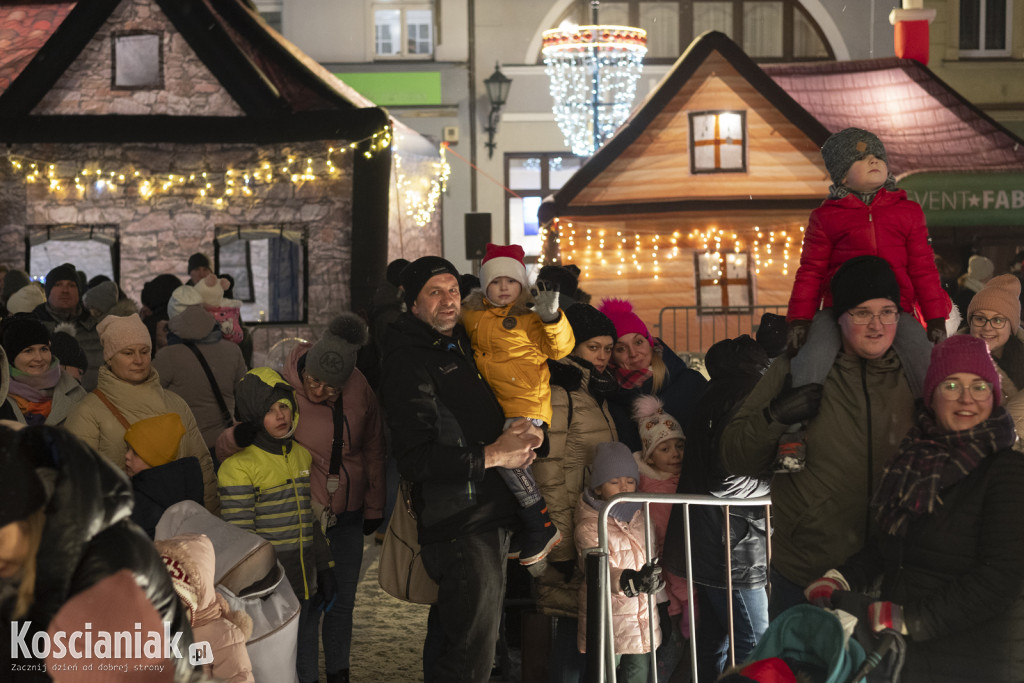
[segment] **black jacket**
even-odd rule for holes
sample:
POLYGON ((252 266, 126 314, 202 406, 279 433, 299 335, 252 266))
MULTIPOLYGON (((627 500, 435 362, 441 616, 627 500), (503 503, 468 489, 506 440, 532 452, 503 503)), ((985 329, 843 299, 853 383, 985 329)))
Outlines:
MULTIPOLYGON (((53 481, 53 491, 45 508, 46 520, 38 553, 34 603, 24 620, 33 622, 26 642, 31 642, 31 633, 45 632, 51 620, 68 599, 122 569, 128 569, 163 621, 170 622, 170 633, 183 632, 177 646, 184 656, 176 661, 175 681, 189 681, 198 676, 189 663, 187 652, 193 638, 188 616, 175 592, 164 563, 150 540, 129 518, 132 507, 131 485, 126 477, 63 429, 42 426, 24 428, 17 436, 19 447, 32 456, 41 479, 53 481)), ((4 626, 9 628, 5 605, 4 626)))
POLYGON ((904 538, 886 535, 838 568, 854 590, 863 592, 881 578, 881 599, 902 605, 909 635, 906 665, 901 681, 937 683, 967 681, 1006 682, 1022 680, 1024 669, 1024 454, 1008 449, 985 458, 973 472, 941 493, 942 507, 912 523, 904 538))
MULTIPOLYGON (((708 351, 705 361, 711 380, 701 395, 692 420, 688 425, 685 452, 677 493, 708 494, 723 498, 747 498, 768 495, 768 481, 751 477, 727 475, 719 459, 719 438, 724 427, 768 367, 769 360, 763 349, 747 335, 715 343, 708 351)), ((765 521, 764 507, 730 507, 731 574, 734 588, 747 589, 764 587, 767 580, 765 521)), ((690 509, 693 580, 698 583, 717 588, 726 588, 723 508, 695 505, 690 509)), ((662 562, 665 567, 679 576, 686 576, 685 553, 685 522, 682 506, 674 506, 667 530, 662 562)))
POLYGON ((202 469, 197 458, 184 457, 161 466, 145 470, 132 477, 132 487, 134 494, 134 505, 131 516, 132 521, 142 528, 150 538, 154 537, 157 524, 167 508, 176 503, 186 500, 192 500, 202 505, 204 501, 204 486, 202 469))
POLYGON ((410 313, 404 313, 390 326, 384 353, 381 392, 392 436, 392 446, 401 476, 413 484, 413 503, 419 519, 420 544, 446 540, 463 535, 515 524, 518 504, 497 473, 484 467, 484 446, 495 441, 502 432, 504 417, 499 404, 475 366, 469 341, 461 325, 457 325, 452 336, 442 335, 410 313))

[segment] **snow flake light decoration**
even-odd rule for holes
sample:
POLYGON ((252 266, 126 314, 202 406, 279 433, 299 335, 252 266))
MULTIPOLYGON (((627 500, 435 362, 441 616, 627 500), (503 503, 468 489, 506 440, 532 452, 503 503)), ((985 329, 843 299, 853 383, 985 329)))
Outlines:
POLYGON ((542 35, 542 52, 550 85, 554 115, 568 145, 577 156, 590 156, 610 137, 629 115, 636 92, 636 84, 642 72, 643 59, 646 54, 646 32, 638 28, 610 25, 591 25, 547 30, 542 35))

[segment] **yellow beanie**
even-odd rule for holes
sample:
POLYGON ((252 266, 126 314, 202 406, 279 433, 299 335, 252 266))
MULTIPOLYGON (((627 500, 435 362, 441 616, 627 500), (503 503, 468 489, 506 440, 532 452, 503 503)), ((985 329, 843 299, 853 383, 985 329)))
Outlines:
POLYGON ((185 428, 179 415, 175 413, 168 413, 138 421, 129 427, 125 434, 124 439, 139 457, 152 467, 157 467, 168 463, 176 459, 178 449, 181 439, 185 432, 185 428))

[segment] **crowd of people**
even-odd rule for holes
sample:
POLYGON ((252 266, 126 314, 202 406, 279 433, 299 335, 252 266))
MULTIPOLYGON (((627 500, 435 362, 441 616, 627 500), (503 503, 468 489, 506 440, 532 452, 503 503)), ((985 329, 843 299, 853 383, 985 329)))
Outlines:
MULTIPOLYGON (((484 682, 491 677, 510 570, 529 575, 537 611, 552 618, 548 681, 580 683, 587 672, 586 552, 598 544, 598 519, 607 510, 612 632, 618 680, 647 683, 651 650, 657 650, 658 680, 685 680, 687 640, 696 647, 699 683, 718 680, 731 651, 743 663, 776 617, 805 602, 851 610, 874 631, 898 631, 907 639, 906 681, 1020 680, 1024 666, 1016 635, 1024 630, 1024 465, 1018 433, 1024 425, 1024 344, 1019 267, 1001 275, 977 255, 958 285, 943 279, 929 245, 922 210, 894 185, 881 142, 867 130, 847 129, 831 137, 821 151, 833 182, 829 196, 812 214, 787 316, 764 314, 754 335, 716 341, 698 372, 653 333, 625 297, 590 303, 572 266, 545 266, 531 283, 520 246, 490 245, 473 283, 439 255, 391 263, 370 321, 347 311, 335 316, 317 339, 292 345, 279 368, 252 367, 250 337, 194 291, 215 276, 202 253, 189 259, 189 282, 164 274, 147 283, 138 308, 109 279, 87 283, 71 263, 50 270, 41 289, 18 271, 8 271, 0 301, 0 449, 5 495, 0 498, 0 598, 6 643, 82 626, 92 606, 120 591, 113 626, 167 621, 186 645, 201 638, 214 644, 214 661, 193 669, 183 658, 167 665, 177 680, 258 680, 244 646, 253 625, 212 588, 217 545, 196 534, 155 539, 165 510, 185 501, 270 543, 300 608, 293 653, 297 681, 319 681, 321 650, 328 683, 349 681, 353 616, 364 538, 385 529, 392 506, 407 505, 417 520, 418 557, 436 589, 422 649, 425 682, 484 682), (692 493, 729 499, 771 496, 771 520, 763 508, 650 505, 650 539, 642 503, 614 502, 617 493, 692 493), (386 474, 389 456, 410 497, 395 499, 398 481, 386 474)), ((24 652, 15 666, 40 659, 24 652)), ((75 680, 53 667, 53 680, 75 680)))

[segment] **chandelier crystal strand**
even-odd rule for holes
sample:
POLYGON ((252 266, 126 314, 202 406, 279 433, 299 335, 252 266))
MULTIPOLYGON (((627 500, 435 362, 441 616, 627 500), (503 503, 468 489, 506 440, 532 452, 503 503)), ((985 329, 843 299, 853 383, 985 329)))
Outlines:
POLYGON ((642 72, 643 59, 646 54, 646 32, 638 28, 609 25, 591 25, 545 31, 542 36, 545 71, 550 80, 550 92, 553 99, 553 112, 567 144, 577 156, 590 156, 613 134, 629 115, 636 93, 636 85, 642 72))

